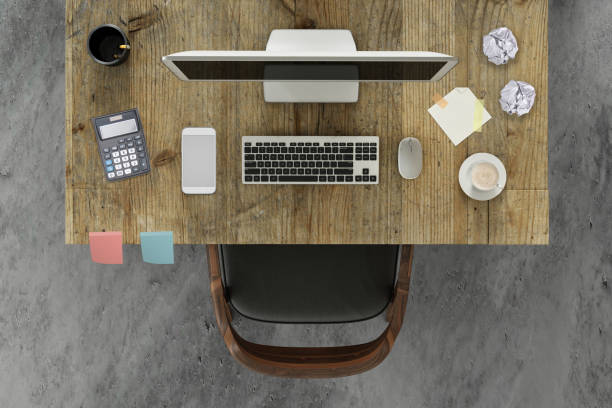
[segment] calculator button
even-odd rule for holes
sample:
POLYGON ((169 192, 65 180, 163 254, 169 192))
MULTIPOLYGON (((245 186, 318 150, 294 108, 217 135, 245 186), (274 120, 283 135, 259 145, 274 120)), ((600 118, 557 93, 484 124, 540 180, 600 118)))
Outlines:
POLYGON ((138 165, 138 161, 136 160, 134 160, 130 162, 132 166, 136 166, 138 165))
POLYGON ((115 170, 121 170, 123 168, 121 164, 117 164, 116 166, 115 164, 115 170))
POLYGON ((110 149, 109 148, 105 148, 103 149, 104 153, 109 153, 110 149))
POLYGON ((113 146, 111 149, 111 150, 116 151, 118 150, 118 147, 117 146, 113 146))
POLYGON ((126 167, 127 168, 131 167, 130 163, 128 162, 126 162, 122 164, 125 170, 126 167))
POLYGON ((146 162, 144 161, 142 161, 141 164, 142 169, 145 170, 146 170, 147 166, 146 162))
POLYGON ((136 140, 140 139, 142 137, 139 135, 137 135, 133 138, 136 140))
POLYGON ((105 154, 105 159, 110 159, 111 157, 111 155, 109 154, 105 154))
POLYGON ((127 153, 128 155, 127 150, 120 150, 120 154, 123 156, 127 155, 127 153))
POLYGON ((129 157, 130 160, 136 160, 137 156, 135 154, 131 154, 129 157))
POLYGON ((133 140, 132 137, 128 137, 126 140, 129 142, 133 140))
POLYGON ((139 155, 138 156, 142 158, 146 157, 145 156, 145 154, 143 153, 139 153, 139 155))
POLYGON ((133 148, 129 148, 128 151, 129 154, 131 154, 135 153, 135 149, 133 148))
POLYGON ((124 137, 123 139, 122 137, 120 140, 119 138, 119 143, 124 143, 125 141, 124 137))
POLYGON ((123 162, 126 162, 130 159, 126 156, 122 156, 121 159, 123 162))
POLYGON ((107 172, 112 172, 114 170, 113 166, 107 166, 106 168, 107 172))
POLYGON ((109 174, 108 172, 108 178, 111 179, 115 177, 115 173, 114 172, 110 172, 109 174))
POLYGON ((127 175, 131 174, 131 168, 130 170, 129 168, 125 170, 125 174, 127 175))
POLYGON ((126 147, 126 145, 124 144, 120 144, 119 147, 121 149, 125 149, 126 147))
POLYGON ((105 161, 106 166, 107 165, 111 165, 112 164, 112 160, 108 159, 105 161))
POLYGON ((144 150, 144 147, 140 146, 142 147, 138 147, 137 149, 140 153, 141 152, 144 150))
POLYGON ((112 160, 115 162, 113 163, 117 164, 121 163, 121 159, 120 158, 116 158, 112 160))
POLYGON ((133 147, 134 145, 134 143, 133 142, 129 142, 128 144, 127 142, 127 147, 133 147))
POLYGON ((138 140, 137 143, 137 145, 142 145, 143 143, 143 141, 142 140, 138 140))
POLYGON ((120 170, 116 172, 116 175, 119 176, 123 176, 124 174, 125 173, 121 170, 120 170))
POLYGON ((115 158, 119 157, 119 152, 113 152, 112 155, 113 158, 115 158))

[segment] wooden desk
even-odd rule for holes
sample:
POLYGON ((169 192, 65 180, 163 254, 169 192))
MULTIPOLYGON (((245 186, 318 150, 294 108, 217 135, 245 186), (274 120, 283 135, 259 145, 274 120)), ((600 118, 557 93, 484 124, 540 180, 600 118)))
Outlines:
POLYGON ((269 0, 215 1, 111 0, 102 2, 67 0, 66 25, 66 243, 88 243, 88 231, 121 230, 127 243, 138 243, 140 231, 173 230, 176 243, 391 243, 548 244, 547 84, 548 68, 547 28, 548 4, 547 0, 453 0, 435 1, 269 0), (183 83, 161 64, 161 56, 185 50, 264 50, 270 31, 276 28, 350 28, 359 50, 429 50, 458 56, 460 62, 450 74, 437 83, 369 83, 361 85, 358 104, 265 104, 261 83, 183 83), (380 184, 376 186, 246 186, 241 184, 240 140, 242 135, 380 135, 380 184), (134 107, 140 111, 152 160, 151 174, 116 183, 105 183, 90 118, 134 107), (217 193, 209 196, 186 196, 181 193, 180 130, 188 126, 211 126, 217 130, 217 193), (455 148, 427 112, 435 92, 443 95, 457 86, 468 86, 483 99, 493 118, 477 133, 455 148), (490 202, 475 202, 462 194, 456 177, 461 163, 469 154, 482 151, 494 153, 504 162, 508 172, 507 191, 490 202), (100 23, 113 23, 128 31, 133 50, 126 64, 111 69, 92 63, 85 48, 88 32, 100 23), (482 52, 482 36, 495 27, 510 26, 518 39, 520 49, 517 58, 504 67, 488 63, 482 52), (500 89, 511 79, 524 80, 534 85, 538 96, 531 112, 522 118, 510 117, 501 111, 498 101, 500 89), (417 136, 424 146, 424 170, 415 181, 402 180, 397 171, 397 145, 406 136, 417 136))

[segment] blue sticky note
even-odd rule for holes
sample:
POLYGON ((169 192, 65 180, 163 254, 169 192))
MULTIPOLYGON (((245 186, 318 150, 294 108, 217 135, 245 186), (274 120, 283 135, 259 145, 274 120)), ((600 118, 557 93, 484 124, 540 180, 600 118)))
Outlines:
POLYGON ((173 235, 172 231, 165 231, 161 232, 140 232, 142 256, 144 262, 155 264, 174 264, 173 239, 173 235))

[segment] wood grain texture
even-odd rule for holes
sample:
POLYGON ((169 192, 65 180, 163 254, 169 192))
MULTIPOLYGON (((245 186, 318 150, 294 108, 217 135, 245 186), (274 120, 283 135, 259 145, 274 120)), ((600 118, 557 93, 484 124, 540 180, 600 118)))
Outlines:
POLYGON ((497 244, 548 244, 549 229, 548 225, 549 213, 549 193, 545 190, 508 190, 506 193, 491 201, 489 208, 490 213, 489 242, 497 244))
POLYGON ((547 191, 547 0, 472 0, 375 0, 227 0, 169 2, 161 0, 106 1, 66 0, 66 243, 87 243, 88 231, 123 230, 125 243, 138 243, 140 231, 172 230, 177 243, 495 243, 515 229, 519 238, 522 225, 505 225, 504 234, 492 233, 493 222, 499 230, 501 212, 491 212, 492 203, 481 203, 467 198, 458 187, 457 174, 461 163, 471 152, 488 151, 500 157, 508 171, 508 191, 547 191), (361 83, 358 104, 265 104, 261 83, 191 83, 180 81, 160 63, 163 55, 190 49, 264 49, 270 32, 276 28, 336 28, 351 29, 359 50, 429 50, 459 56, 459 65, 437 83, 361 83), (257 186, 240 184, 240 140, 245 135, 376 135, 380 137, 380 184, 369 186, 257 186), (90 118, 135 107, 140 111, 152 161, 151 174, 115 183, 105 183, 90 118), (455 148, 427 112, 435 92, 443 95, 458 86, 471 86, 494 118, 466 141, 455 148), (211 126, 217 130, 217 192, 209 196, 187 196, 181 193, 181 129, 191 126, 211 126), (117 67, 102 67, 90 61, 85 44, 89 31, 101 23, 114 23, 127 32, 133 48, 127 63, 117 67), (503 24, 514 30, 521 47, 517 58, 501 68, 487 62, 481 50, 482 35, 503 24), (532 82, 538 94, 532 113, 521 118, 509 117, 499 109, 498 94, 509 78, 532 82), (419 137, 424 147, 424 167, 420 178, 410 181, 402 179, 397 172, 397 145, 407 136, 419 137))
POLYGON ((221 335, 230 353, 237 361, 254 370, 265 374, 283 377, 302 378, 327 378, 353 375, 372 369, 382 362, 390 352, 402 326, 408 298, 413 255, 414 250, 413 246, 403 246, 397 280, 393 298, 388 307, 387 318, 389 324, 379 337, 367 343, 357 345, 333 347, 283 347, 258 344, 250 342, 242 338, 231 325, 231 309, 224 293, 218 249, 218 245, 207 245, 207 253, 211 291, 217 324, 221 335))

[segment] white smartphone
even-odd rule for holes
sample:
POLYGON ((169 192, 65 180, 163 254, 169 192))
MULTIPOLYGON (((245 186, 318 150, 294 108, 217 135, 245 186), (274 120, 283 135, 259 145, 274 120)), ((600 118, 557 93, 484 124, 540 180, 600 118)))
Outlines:
POLYGON ((212 128, 184 128, 182 132, 182 191, 186 194, 211 194, 215 192, 216 188, 216 131, 212 128))

